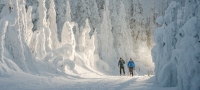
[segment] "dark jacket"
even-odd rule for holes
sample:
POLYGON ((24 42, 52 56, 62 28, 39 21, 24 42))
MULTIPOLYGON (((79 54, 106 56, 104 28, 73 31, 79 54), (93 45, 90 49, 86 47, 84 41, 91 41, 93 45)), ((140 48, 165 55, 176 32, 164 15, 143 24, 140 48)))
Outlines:
POLYGON ((118 65, 120 67, 124 67, 125 61, 123 60, 119 60, 118 65))

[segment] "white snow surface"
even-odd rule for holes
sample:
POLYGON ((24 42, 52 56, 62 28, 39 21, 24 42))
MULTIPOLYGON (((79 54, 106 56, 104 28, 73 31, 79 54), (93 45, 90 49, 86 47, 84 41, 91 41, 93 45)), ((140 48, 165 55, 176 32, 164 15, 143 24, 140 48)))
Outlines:
POLYGON ((75 76, 68 75, 62 76, 53 75, 49 76, 43 76, 33 75, 22 73, 18 73, 12 77, 0 77, 1 81, 0 82, 1 83, 0 88, 1 86, 0 90, 176 90, 176 88, 174 87, 161 87, 156 84, 153 83, 155 79, 153 78, 155 77, 143 76, 136 76, 132 77, 128 76, 110 76, 94 74, 90 74, 88 73, 83 75, 75 76))

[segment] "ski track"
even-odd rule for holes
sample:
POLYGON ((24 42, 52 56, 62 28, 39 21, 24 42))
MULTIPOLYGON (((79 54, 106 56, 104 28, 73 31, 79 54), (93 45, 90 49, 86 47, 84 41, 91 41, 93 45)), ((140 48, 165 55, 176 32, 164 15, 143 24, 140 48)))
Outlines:
POLYGON ((143 76, 136 76, 132 77, 128 76, 105 76, 94 78, 95 77, 89 78, 91 77, 85 78, 87 76, 81 77, 43 77, 37 76, 39 77, 29 77, 29 79, 25 78, 26 79, 21 78, 20 80, 10 79, 0 78, 0 88, 1 86, 0 90, 134 90, 170 90, 175 90, 175 88, 166 88, 160 87, 153 83, 153 77, 143 76))

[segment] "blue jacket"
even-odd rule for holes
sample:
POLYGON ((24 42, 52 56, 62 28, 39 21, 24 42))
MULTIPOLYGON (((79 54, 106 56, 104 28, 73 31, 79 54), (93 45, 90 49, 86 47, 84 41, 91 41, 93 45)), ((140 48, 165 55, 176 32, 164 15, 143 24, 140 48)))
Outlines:
POLYGON ((135 65, 133 61, 129 61, 128 63, 128 67, 132 67, 135 68, 135 65))

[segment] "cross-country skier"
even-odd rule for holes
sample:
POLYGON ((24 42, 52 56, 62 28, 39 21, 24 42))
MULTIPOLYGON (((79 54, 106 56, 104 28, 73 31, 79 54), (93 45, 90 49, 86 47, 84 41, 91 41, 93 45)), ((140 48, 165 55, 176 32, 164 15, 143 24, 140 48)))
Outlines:
POLYGON ((122 73, 121 72, 122 69, 125 76, 125 72, 124 67, 125 62, 121 57, 118 63, 118 67, 120 68, 120 77, 122 73))
POLYGON ((130 61, 128 62, 128 66, 130 74, 131 75, 133 76, 133 70, 135 70, 135 66, 134 62, 130 57, 130 61))

